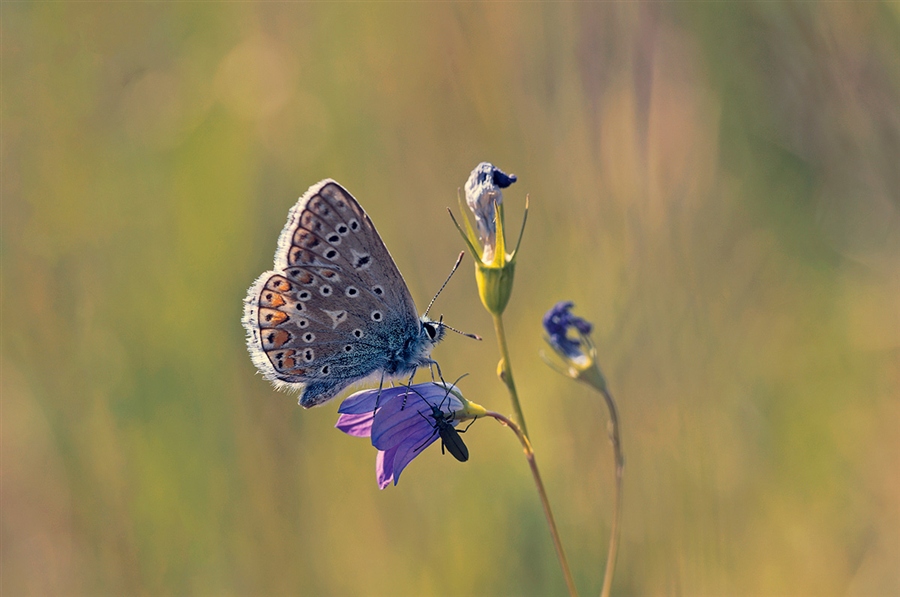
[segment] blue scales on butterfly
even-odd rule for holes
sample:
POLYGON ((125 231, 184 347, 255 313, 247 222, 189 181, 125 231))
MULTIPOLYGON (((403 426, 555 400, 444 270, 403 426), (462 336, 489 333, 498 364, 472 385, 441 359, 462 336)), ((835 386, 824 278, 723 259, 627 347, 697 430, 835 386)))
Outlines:
POLYGON ((436 364, 430 356, 432 349, 444 336, 446 324, 419 316, 405 281, 366 212, 344 187, 329 178, 312 186, 292 208, 278 241, 273 270, 261 274, 248 290, 242 322, 247 334, 247 344, 253 363, 265 378, 281 389, 300 390, 299 404, 307 408, 327 402, 352 385, 368 381, 382 383, 387 379, 410 378, 418 368, 436 364))

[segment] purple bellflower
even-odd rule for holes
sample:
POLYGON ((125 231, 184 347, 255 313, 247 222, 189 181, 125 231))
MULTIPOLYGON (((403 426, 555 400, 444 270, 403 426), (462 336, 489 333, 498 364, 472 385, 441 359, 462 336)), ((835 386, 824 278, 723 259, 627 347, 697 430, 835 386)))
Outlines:
POLYGON ((585 320, 570 313, 574 303, 570 301, 560 301, 549 310, 543 317, 543 325, 547 335, 547 341, 562 357, 570 359, 586 358, 585 348, 586 342, 582 339, 592 332, 592 324, 585 320), (568 331, 572 329, 576 330, 578 337, 571 338, 568 331))
POLYGON ((541 355, 549 366, 563 375, 591 385, 602 392, 606 390, 606 382, 596 361, 596 350, 590 336, 593 327, 591 323, 569 312, 574 305, 572 301, 561 301, 552 307, 543 317, 543 324, 546 334, 545 339, 563 361, 564 367, 556 364, 542 353, 541 355))
POLYGON ((376 462, 376 474, 379 488, 383 489, 392 482, 396 485, 404 468, 430 445, 441 438, 434 408, 443 413, 441 420, 454 427, 463 421, 485 415, 486 409, 464 399, 454 385, 430 382, 426 383, 380 389, 370 389, 357 392, 344 400, 339 409, 340 416, 335 426, 349 435, 357 437, 370 437, 373 445, 378 451, 376 462), (374 409, 378 400, 378 410, 374 409))

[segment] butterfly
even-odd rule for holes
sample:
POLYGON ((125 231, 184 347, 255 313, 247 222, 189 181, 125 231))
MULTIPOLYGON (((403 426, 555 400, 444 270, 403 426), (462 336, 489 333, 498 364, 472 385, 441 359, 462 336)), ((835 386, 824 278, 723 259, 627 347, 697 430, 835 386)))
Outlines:
POLYGON ((257 369, 279 389, 300 389, 299 405, 307 408, 325 403, 350 386, 365 381, 412 377, 418 368, 437 364, 429 355, 436 344, 442 341, 447 325, 418 314, 407 285, 368 215, 350 193, 334 180, 326 179, 310 187, 292 208, 277 244, 273 270, 263 273, 250 287, 245 301, 243 319, 249 353, 257 369))

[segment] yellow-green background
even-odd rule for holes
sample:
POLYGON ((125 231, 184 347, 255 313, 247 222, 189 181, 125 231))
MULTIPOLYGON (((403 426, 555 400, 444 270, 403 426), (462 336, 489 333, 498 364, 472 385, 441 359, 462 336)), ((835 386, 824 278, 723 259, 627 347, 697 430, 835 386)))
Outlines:
MULTIPOLYGON (((477 422, 465 437, 472 459, 464 465, 432 448, 407 468, 398 487, 377 490, 372 446, 333 430, 337 402, 307 412, 256 375, 243 344, 242 303, 247 286, 268 267, 288 209, 308 186, 327 176, 341 181, 368 210, 422 308, 441 283, 462 244, 446 213, 473 166, 486 159, 521 178, 505 195, 509 222, 517 222, 528 193, 532 207, 506 321, 524 409, 577 583, 585 596, 599 592, 611 518, 612 464, 604 407, 595 395, 542 365, 540 316, 553 302, 570 298, 590 321, 604 370, 619 402, 627 463, 621 554, 613 591, 622 595, 897 595, 900 591, 900 11, 898 3, 171 3, 2 3, 2 595, 531 595, 564 594, 564 585, 522 451, 510 432, 490 421, 477 422)), ((499 411, 512 410, 495 374, 497 349, 468 261, 435 306, 451 325, 486 336, 481 344, 453 335, 435 351, 447 378, 470 372, 461 387, 471 399, 499 411)))

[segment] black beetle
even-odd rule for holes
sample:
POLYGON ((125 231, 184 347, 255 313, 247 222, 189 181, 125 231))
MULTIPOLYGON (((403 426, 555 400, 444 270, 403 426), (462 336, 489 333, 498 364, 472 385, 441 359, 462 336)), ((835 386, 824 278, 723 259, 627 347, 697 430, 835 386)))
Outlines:
POLYGON ((438 407, 432 404, 419 394, 422 399, 431 409, 429 416, 419 411, 419 415, 426 419, 435 431, 415 450, 417 451, 429 443, 436 434, 440 436, 442 447, 442 455, 446 451, 459 461, 464 462, 468 460, 469 455, 467 447, 460 436, 461 433, 465 433, 475 420, 474 418, 464 430, 458 430, 451 424, 454 419, 454 415, 443 412, 442 407, 450 392, 449 391, 438 407))

